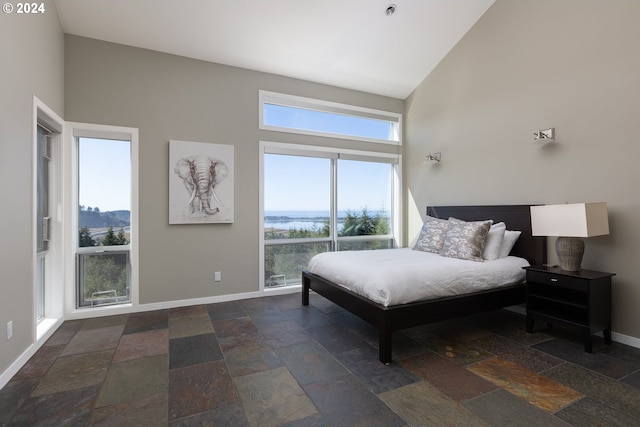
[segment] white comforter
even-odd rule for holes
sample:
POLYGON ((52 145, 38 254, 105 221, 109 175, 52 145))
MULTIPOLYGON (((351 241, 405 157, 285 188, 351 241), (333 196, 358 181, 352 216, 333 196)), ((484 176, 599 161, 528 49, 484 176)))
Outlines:
POLYGON ((309 262, 308 270, 312 273, 332 281, 374 301, 387 306, 467 293, 493 288, 524 281, 525 273, 522 267, 530 265, 525 259, 511 256, 489 261, 479 262, 445 257, 432 253, 403 248, 397 249, 359 251, 329 252, 316 255, 309 262))

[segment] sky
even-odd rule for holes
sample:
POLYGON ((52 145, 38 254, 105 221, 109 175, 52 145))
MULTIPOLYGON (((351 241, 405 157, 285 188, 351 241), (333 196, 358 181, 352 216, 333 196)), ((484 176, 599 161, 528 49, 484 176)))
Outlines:
POLYGON ((131 182, 131 164, 130 141, 109 140, 86 138, 80 138, 79 145, 79 204, 86 207, 99 208, 102 212, 131 209, 131 196, 130 192, 131 182))
MULTIPOLYGON (((264 161, 265 178, 264 197, 265 211, 330 211, 330 159, 267 154, 264 161)), ((338 160, 338 211, 350 210, 360 212, 364 207, 373 212, 383 208, 389 211, 391 207, 391 165, 387 164, 346 160, 338 160)))
MULTIPOLYGON (((330 211, 330 159, 267 154, 264 163, 265 172, 264 187, 264 211, 330 211)), ((392 167, 388 164, 343 160, 338 159, 338 186, 337 190, 338 204, 337 211, 360 211, 364 208, 374 211, 391 208, 391 185, 392 167)), ((264 120, 266 124, 296 129, 313 130, 321 130, 346 135, 354 135, 384 140, 393 139, 393 127, 389 121, 264 103, 264 120)))
MULTIPOLYGON (((130 143, 125 141, 85 138, 79 138, 79 204, 86 207, 98 207, 101 211, 130 210, 130 192, 131 172, 130 143)), ((329 210, 330 196, 330 159, 325 159, 265 154, 265 211, 284 210, 329 210)), ((338 160, 338 210, 360 211, 365 207, 372 212, 383 208, 389 210, 391 202, 391 167, 387 164, 342 160, 338 160)), ((269 106, 268 115, 269 124, 308 129, 331 129, 342 134, 358 134, 387 140, 390 130, 388 122, 309 110, 303 111, 269 106)))

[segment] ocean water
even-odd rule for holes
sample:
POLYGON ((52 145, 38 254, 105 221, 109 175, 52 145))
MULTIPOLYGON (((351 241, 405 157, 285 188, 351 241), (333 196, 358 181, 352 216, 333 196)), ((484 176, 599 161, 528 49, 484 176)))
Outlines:
MULTIPOLYGON (((264 217, 265 219, 264 228, 274 228, 284 230, 295 229, 306 230, 321 229, 329 219, 329 211, 265 211, 264 217)), ((338 211, 338 231, 342 230, 344 223, 344 218, 346 215, 347 211, 338 211)), ((369 210, 369 214, 373 216, 379 212, 369 210)), ((362 212, 355 211, 351 211, 356 214, 360 214, 362 212)), ((389 214, 385 212, 381 214, 389 214)))

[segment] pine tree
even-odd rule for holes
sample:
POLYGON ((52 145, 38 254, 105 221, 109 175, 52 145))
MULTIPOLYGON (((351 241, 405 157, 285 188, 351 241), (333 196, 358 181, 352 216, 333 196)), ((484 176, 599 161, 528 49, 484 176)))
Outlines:
POLYGON ((116 245, 127 245, 128 243, 127 239, 126 239, 124 231, 122 227, 121 227, 116 237, 116 245))
POLYGON ((110 226, 107 232, 101 242, 102 246, 110 246, 117 245, 117 239, 112 226, 110 226))
POLYGON ((79 247, 85 247, 96 246, 96 242, 91 235, 87 226, 82 226, 79 233, 79 247))

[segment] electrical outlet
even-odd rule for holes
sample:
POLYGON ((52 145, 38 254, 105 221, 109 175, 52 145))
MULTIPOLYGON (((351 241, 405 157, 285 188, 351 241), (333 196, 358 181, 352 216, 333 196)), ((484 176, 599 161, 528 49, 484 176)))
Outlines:
POLYGON ((214 281, 217 282, 221 281, 221 273, 220 271, 216 271, 214 274, 214 281))
POLYGON ((6 326, 6 339, 8 340, 12 338, 13 334, 13 322, 11 321, 9 321, 6 326))

